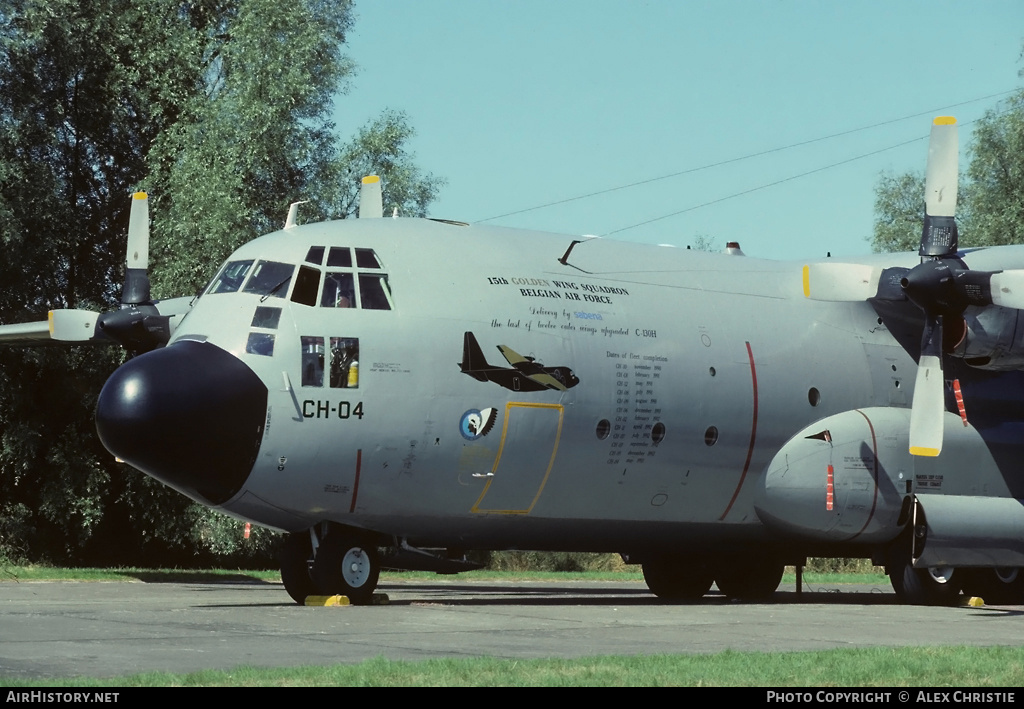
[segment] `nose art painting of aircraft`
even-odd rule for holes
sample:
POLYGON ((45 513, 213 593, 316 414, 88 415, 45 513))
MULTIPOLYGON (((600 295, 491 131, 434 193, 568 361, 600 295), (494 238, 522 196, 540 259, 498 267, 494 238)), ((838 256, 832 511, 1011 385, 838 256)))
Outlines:
POLYGON ((665 600, 700 599, 714 584, 729 598, 764 599, 774 594, 786 565, 802 565, 807 557, 867 558, 884 567, 904 603, 952 603, 962 593, 1024 603, 1024 273, 1024 245, 960 250, 955 220, 958 144, 954 119, 935 119, 928 154, 923 232, 918 253, 876 254, 855 259, 784 262, 746 257, 738 248, 716 253, 432 219, 383 218, 379 179, 364 179, 359 218, 299 225, 294 206, 281 229, 244 244, 229 256, 199 298, 151 299, 148 274, 149 219, 146 194, 135 194, 129 225, 127 274, 119 308, 108 313, 55 308, 45 321, 0 325, 0 344, 99 343, 121 346, 133 355, 109 377, 97 399, 98 436, 112 455, 193 499, 228 515, 286 533, 280 561, 285 590, 299 602, 310 595, 346 594, 354 603, 371 603, 381 567, 454 572, 472 567, 465 550, 612 551, 641 566, 650 591, 665 600), (480 343, 497 349, 505 363, 490 364, 480 343))
POLYGON ((554 367, 544 367, 532 357, 524 357, 505 345, 499 345, 498 349, 512 368, 498 367, 488 364, 478 343, 472 332, 466 332, 464 336, 463 359, 459 365, 462 372, 480 381, 491 381, 509 390, 526 392, 549 390, 565 391, 579 383, 578 379, 570 368, 562 366, 554 367))

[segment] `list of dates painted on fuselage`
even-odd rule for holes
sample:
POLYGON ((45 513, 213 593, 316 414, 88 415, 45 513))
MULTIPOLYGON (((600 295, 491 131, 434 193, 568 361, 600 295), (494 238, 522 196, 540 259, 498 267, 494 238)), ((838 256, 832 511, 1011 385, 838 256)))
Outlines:
POLYGON ((641 464, 649 457, 654 457, 659 439, 655 434, 655 428, 662 420, 662 409, 659 402, 658 391, 662 383, 663 365, 668 362, 667 357, 626 351, 622 352, 606 351, 606 362, 614 362, 616 406, 607 463, 612 465, 627 464, 641 464))
POLYGON ((324 400, 303 400, 302 405, 302 415, 308 419, 325 419, 346 420, 351 418, 362 419, 364 414, 363 407, 363 402, 336 401, 324 400))

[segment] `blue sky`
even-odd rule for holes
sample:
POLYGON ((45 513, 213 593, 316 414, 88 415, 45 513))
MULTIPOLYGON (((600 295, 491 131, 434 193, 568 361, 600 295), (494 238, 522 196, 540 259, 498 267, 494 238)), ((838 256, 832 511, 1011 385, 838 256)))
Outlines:
MULTIPOLYGON (((417 133, 410 146, 422 168, 448 180, 431 211, 432 216, 477 222, 522 209, 742 157, 915 114, 915 118, 597 196, 488 221, 493 224, 684 246, 703 234, 719 244, 738 239, 747 255, 784 260, 869 253, 874 188, 881 171, 923 170, 931 115, 951 114, 965 125, 997 106, 998 98, 976 99, 1021 88, 1021 50, 1024 45, 1024 2, 1018 0, 804 2, 791 1, 585 0, 378 0, 359 3, 347 51, 360 67, 347 94, 338 98, 335 120, 344 137, 388 107, 406 112, 417 133), (914 142, 836 167, 820 169, 909 141, 914 142), (820 171, 770 187, 764 186, 814 170, 820 171)), ((961 129, 961 144, 969 142, 970 124, 961 129)))

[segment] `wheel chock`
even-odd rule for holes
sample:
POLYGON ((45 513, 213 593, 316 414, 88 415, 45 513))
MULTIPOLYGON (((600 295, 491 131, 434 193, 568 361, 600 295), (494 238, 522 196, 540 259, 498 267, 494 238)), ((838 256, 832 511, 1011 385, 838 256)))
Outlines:
MULTIPOLYGON (((352 604, 348 596, 343 595, 323 596, 312 595, 305 598, 303 605, 308 606, 327 607, 348 606, 352 604)), ((389 596, 384 593, 374 593, 368 605, 389 605, 390 601, 389 596)))
POLYGON ((985 605, 983 598, 977 597, 965 597, 961 604, 962 606, 969 607, 981 607, 985 605))
POLYGON ((343 595, 335 595, 331 596, 307 596, 303 605, 310 606, 321 606, 325 607, 334 606, 346 606, 350 605, 350 601, 348 597, 343 595))

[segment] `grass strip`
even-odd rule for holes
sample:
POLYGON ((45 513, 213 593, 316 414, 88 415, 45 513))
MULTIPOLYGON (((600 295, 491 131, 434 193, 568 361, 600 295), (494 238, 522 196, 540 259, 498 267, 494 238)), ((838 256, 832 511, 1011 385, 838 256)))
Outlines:
POLYGON ((0 678, 0 685, 11 687, 156 687, 276 686, 291 687, 344 686, 653 686, 840 687, 1019 687, 1024 685, 1024 648, 929 647, 925 648, 866 648, 794 653, 767 653, 726 651, 711 655, 600 656, 576 659, 439 659, 411 662, 377 658, 358 664, 321 667, 269 668, 242 667, 229 671, 210 670, 188 674, 148 673, 105 679, 80 677, 26 682, 0 678))

